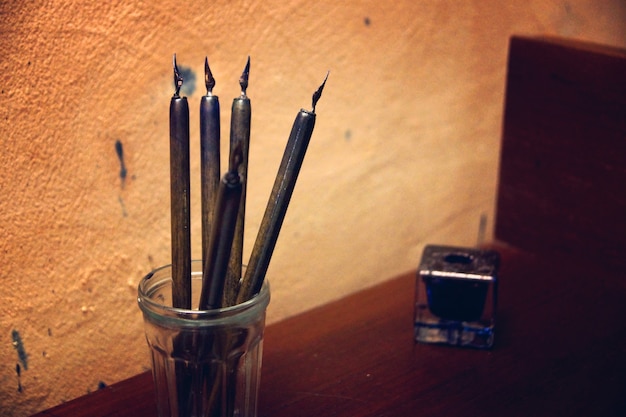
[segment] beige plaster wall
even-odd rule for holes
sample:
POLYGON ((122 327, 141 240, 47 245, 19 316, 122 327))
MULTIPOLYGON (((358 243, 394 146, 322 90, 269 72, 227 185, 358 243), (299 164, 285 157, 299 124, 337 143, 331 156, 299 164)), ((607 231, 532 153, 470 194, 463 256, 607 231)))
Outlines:
MULTIPOLYGON (((193 257, 199 257, 198 144, 198 101, 203 92, 203 59, 208 54, 217 82, 215 90, 226 110, 238 92, 238 79, 248 54, 252 60, 249 94, 254 104, 246 246, 248 256, 295 113, 310 106, 311 95, 329 69, 331 74, 319 105, 316 130, 268 274, 273 291, 268 321, 276 321, 416 267, 424 243, 475 244, 480 216, 485 213, 492 225, 508 39, 511 34, 551 34, 626 47, 626 6, 623 0, 405 1, 276 1, 60 1, 0 2, 0 141, 0 245, 2 289, 0 296, 0 410, 2 415, 25 416, 148 369, 149 361, 135 296, 138 279, 154 267, 169 263, 168 103, 172 93, 171 54, 195 74, 195 87, 187 94, 191 102, 193 173, 193 257), (121 162, 115 150, 116 141, 122 142, 126 179, 120 177, 121 162)), ((229 111, 222 112, 224 147, 228 139, 229 111)))

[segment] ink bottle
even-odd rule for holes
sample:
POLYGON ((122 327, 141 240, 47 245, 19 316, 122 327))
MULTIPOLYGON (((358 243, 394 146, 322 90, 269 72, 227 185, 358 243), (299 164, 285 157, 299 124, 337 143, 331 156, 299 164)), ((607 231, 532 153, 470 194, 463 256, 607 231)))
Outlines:
POLYGON ((417 273, 414 318, 414 335, 417 342, 469 347, 487 349, 493 347, 495 332, 495 318, 497 299, 497 279, 500 257, 496 251, 447 246, 427 245, 424 250, 417 273))

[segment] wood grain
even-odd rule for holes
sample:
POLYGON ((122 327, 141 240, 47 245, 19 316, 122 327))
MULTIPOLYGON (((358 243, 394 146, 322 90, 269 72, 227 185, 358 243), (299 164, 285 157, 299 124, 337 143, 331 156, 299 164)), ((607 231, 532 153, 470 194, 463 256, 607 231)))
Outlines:
POLYGON ((172 277, 173 282, 172 289, 173 307, 191 309, 191 257, 190 192, 189 109, 186 97, 175 97, 171 98, 170 107, 170 183, 171 227, 172 277))
POLYGON ((567 254, 611 266, 626 267, 626 194, 623 189, 626 182, 626 50, 578 42, 542 38, 538 39, 516 37, 511 40, 510 46, 500 169, 500 180, 497 206, 496 237, 531 251, 567 254))
MULTIPOLYGON (((503 259, 500 286, 500 306, 495 348, 490 352, 413 343, 412 328, 414 273, 409 273, 340 300, 270 326, 266 329, 259 411, 260 417, 307 416, 369 417, 426 415, 431 416, 587 416, 591 415, 618 416, 626 413, 626 312, 626 287, 614 275, 599 275, 558 258, 542 258, 497 244, 503 259)), ((140 417, 154 415, 151 374, 146 373, 44 412, 37 416, 75 417, 119 416, 140 417)))

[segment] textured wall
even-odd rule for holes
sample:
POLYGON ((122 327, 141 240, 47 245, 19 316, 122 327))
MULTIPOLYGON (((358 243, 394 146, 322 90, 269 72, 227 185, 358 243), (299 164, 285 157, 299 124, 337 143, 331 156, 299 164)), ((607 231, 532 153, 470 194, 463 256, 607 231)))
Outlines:
MULTIPOLYGON (((300 107, 309 108, 311 95, 329 68, 332 72, 319 105, 316 130, 268 274, 273 293, 268 320, 276 321, 415 267, 425 242, 473 245, 482 213, 491 220, 495 194, 507 46, 510 34, 553 34, 626 47, 626 6, 622 0, 516 1, 477 0, 467 1, 287 1, 140 2, 62 1, 1 3, 0 182, 0 243, 2 287, 0 325, 0 408, 2 415, 25 416, 149 368, 140 314, 135 301, 137 281, 152 268, 169 262, 168 104, 172 93, 171 54, 196 78, 188 78, 193 138, 198 137, 198 111, 204 56, 209 55, 223 110, 238 93, 238 79, 248 54, 252 59, 249 93, 253 107, 246 256, 252 244, 293 119, 300 107), (122 143, 123 155, 116 154, 115 142, 122 143), (122 161, 128 175, 121 177, 122 161)), ((198 142, 192 143, 194 257, 199 257, 198 142)), ((223 146, 228 139, 229 111, 222 112, 223 146)))

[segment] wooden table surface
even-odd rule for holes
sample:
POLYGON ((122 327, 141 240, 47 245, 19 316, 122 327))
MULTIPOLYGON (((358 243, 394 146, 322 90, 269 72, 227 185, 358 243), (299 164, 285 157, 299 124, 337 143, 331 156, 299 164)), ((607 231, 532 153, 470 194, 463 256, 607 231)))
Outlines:
MULTIPOLYGON (((409 273, 345 298, 267 327, 265 336, 259 417, 348 416, 352 417, 415 416, 626 416, 626 283, 623 271, 612 273, 595 266, 581 266, 566 260, 542 259, 503 245, 496 245, 502 256, 496 343, 494 349, 487 351, 419 344, 414 344, 412 321, 415 277, 409 273)), ((124 416, 155 416, 151 375, 145 373, 43 412, 37 416, 75 417, 124 416)))

